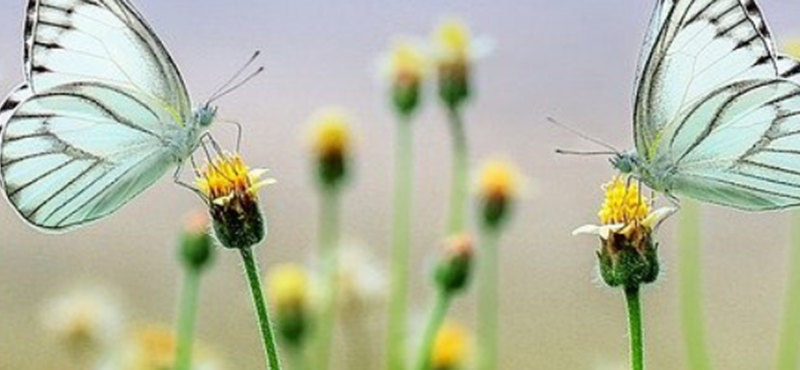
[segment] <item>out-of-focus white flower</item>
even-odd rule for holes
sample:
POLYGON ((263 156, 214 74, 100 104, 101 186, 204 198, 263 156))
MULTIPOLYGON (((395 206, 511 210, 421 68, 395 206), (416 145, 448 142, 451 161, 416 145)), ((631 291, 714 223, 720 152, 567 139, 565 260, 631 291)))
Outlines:
POLYGON ((72 290, 47 302, 42 311, 42 322, 44 327, 54 338, 68 349, 72 355, 98 358, 120 341, 123 325, 123 317, 118 299, 108 292, 99 288, 88 288, 84 287, 72 290))
POLYGON ((357 241, 346 241, 341 246, 339 253, 339 269, 340 301, 342 305, 342 313, 360 312, 380 304, 386 296, 387 290, 387 281, 384 272, 377 260, 370 253, 367 246, 357 241))
MULTIPOLYGON (((121 348, 118 349, 116 354, 96 369, 98 370, 173 370, 177 346, 177 342, 172 329, 161 325, 146 324, 135 326, 128 332, 121 348)), ((220 359, 202 345, 196 344, 193 351, 191 370, 220 370, 224 368, 220 359)))

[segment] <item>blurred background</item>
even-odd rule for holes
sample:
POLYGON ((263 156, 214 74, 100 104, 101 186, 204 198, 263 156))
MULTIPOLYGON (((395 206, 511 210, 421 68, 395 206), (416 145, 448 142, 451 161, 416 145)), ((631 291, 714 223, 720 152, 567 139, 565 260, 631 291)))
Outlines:
MULTIPOLYGON (((490 37, 494 50, 476 66, 476 96, 465 115, 473 164, 498 153, 517 162, 530 182, 528 192, 503 242, 501 254, 501 369, 596 369, 605 364, 626 363, 628 343, 624 305, 620 292, 605 287, 596 277, 595 239, 569 236, 574 227, 595 222, 602 195, 600 187, 614 173, 604 158, 556 156, 554 148, 595 149, 592 145, 546 122, 550 115, 622 148, 632 146, 631 115, 633 79, 641 41, 655 1, 608 0, 594 1, 495 0, 321 1, 280 2, 249 0, 135 0, 137 6, 176 58, 195 102, 202 102, 256 50, 261 50, 266 73, 220 102, 220 118, 238 121, 244 126, 243 154, 254 166, 270 168, 278 183, 262 192, 262 203, 269 220, 270 235, 257 251, 264 268, 286 261, 307 262, 314 250, 317 200, 305 138, 307 118, 319 107, 337 104, 351 112, 358 132, 355 182, 344 198, 344 238, 363 244, 378 266, 387 266, 391 213, 393 118, 376 71, 377 59, 397 34, 427 37, 443 15, 460 15, 470 24, 474 34, 490 37)), ((177 236, 186 212, 204 208, 196 197, 165 179, 107 220, 64 235, 45 235, 23 224, 4 202, 0 207, 0 369, 63 369, 64 353, 49 339, 41 324, 41 307, 53 296, 79 285, 103 285, 122 297, 124 314, 135 322, 173 323, 181 275, 176 256, 177 236)), ((750 214, 707 206, 703 211, 703 284, 709 346, 717 369, 764 369, 773 364, 782 309, 788 251, 788 213, 750 214)), ((428 271, 444 226, 449 176, 449 136, 443 113, 429 98, 416 125, 417 157, 414 225, 412 323, 420 328, 431 297, 428 271)), ((215 349, 232 369, 255 369, 263 366, 252 309, 236 253, 220 251, 214 268, 204 277, 198 323, 199 338, 215 349)), ((664 271, 658 283, 643 290, 648 361, 652 369, 683 369, 685 354, 680 335, 673 218, 660 233, 664 271)), ((4 1, 0 11, 0 90, 8 91, 20 81, 24 0, 4 1)), ((761 5, 779 43, 800 35, 800 1, 762 0, 761 5)), ((468 323, 474 315, 474 294, 456 301, 456 317, 468 323)), ((373 327, 384 328, 383 314, 370 316, 373 327)), ((231 137, 231 128, 218 123, 221 138, 231 137)))

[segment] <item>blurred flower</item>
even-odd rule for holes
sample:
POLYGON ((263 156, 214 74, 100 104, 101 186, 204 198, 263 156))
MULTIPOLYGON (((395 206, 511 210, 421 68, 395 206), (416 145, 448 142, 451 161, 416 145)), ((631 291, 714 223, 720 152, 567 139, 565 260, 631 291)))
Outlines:
POLYGON ((354 241, 350 241, 343 244, 339 251, 339 275, 338 282, 340 286, 340 300, 342 307, 341 312, 356 319, 363 318, 364 310, 373 307, 385 298, 387 286, 387 281, 382 268, 377 265, 377 261, 369 253, 366 246, 354 241))
POLYGON ((180 253, 181 261, 189 268, 199 270, 207 266, 213 257, 213 246, 209 232, 208 217, 205 212, 196 211, 189 213, 186 217, 185 225, 181 235, 180 244, 180 253))
POLYGON ((641 194, 637 183, 626 177, 615 176, 605 187, 605 199, 598 214, 602 225, 585 225, 573 231, 573 235, 582 234, 596 235, 600 237, 601 247, 598 253, 601 276, 608 285, 629 287, 652 282, 657 278, 659 270, 657 254, 657 245, 651 236, 664 219, 675 212, 674 208, 667 207, 652 211, 647 198, 641 194))
POLYGON ((394 107, 401 115, 409 115, 417 108, 419 101, 419 96, 422 83, 429 71, 428 58, 417 43, 405 39, 403 40, 395 41, 388 55, 384 56, 381 64, 384 77, 389 82, 394 107))
POLYGON ((518 168, 512 163, 506 160, 494 159, 484 163, 480 171, 477 190, 478 192, 478 197, 484 224, 491 227, 495 227, 499 225, 503 222, 519 196, 522 190, 522 176, 518 168))
POLYGON ((458 293, 465 289, 469 281, 471 275, 474 256, 474 244, 472 238, 466 234, 460 234, 447 239, 444 248, 444 254, 437 267, 435 273, 435 279, 439 290, 448 295, 458 293))
POLYGON ((215 235, 222 245, 228 248, 248 248, 263 240, 266 231, 263 218, 258 203, 258 191, 265 186, 275 182, 271 179, 262 179, 268 170, 258 169, 250 169, 238 154, 221 153, 218 157, 201 169, 196 182, 199 189, 206 198, 214 224, 215 235))
POLYGON ((431 370, 457 370, 465 368, 469 351, 469 335, 466 329, 460 325, 454 322, 446 322, 439 330, 435 340, 431 358, 431 370))
POLYGON ((347 176, 348 171, 347 167, 353 144, 350 129, 350 117, 340 108, 326 108, 314 114, 311 120, 311 148, 313 152, 315 162, 318 167, 318 175, 323 185, 327 187, 337 187, 347 176))
POLYGON ((96 358, 101 356, 117 343, 120 338, 123 324, 123 319, 119 303, 112 295, 98 288, 80 288, 55 298, 46 304, 42 313, 42 320, 45 327, 57 340, 69 350, 72 355, 82 358, 96 358))
POLYGON ((796 39, 792 41, 785 44, 784 49, 785 53, 791 56, 796 59, 800 59, 800 39, 796 39))
POLYGON ((287 343, 295 345, 301 345, 307 333, 312 311, 311 298, 311 286, 307 270, 299 265, 291 264, 282 264, 271 269, 267 279, 267 292, 275 312, 275 321, 278 328, 278 332, 287 343))
POLYGON ((470 71, 475 60, 479 58, 489 48, 479 48, 486 43, 474 39, 466 23, 458 17, 447 17, 442 20, 434 32, 433 39, 437 69, 439 74, 439 93, 441 98, 450 109, 457 109, 470 96, 470 71))
MULTIPOLYGON (((174 366, 177 342, 172 329, 156 325, 144 325, 133 328, 129 333, 119 355, 102 366, 100 370, 172 370, 174 366)), ((223 368, 219 359, 201 345, 197 345, 193 353, 192 370, 218 370, 223 368)))

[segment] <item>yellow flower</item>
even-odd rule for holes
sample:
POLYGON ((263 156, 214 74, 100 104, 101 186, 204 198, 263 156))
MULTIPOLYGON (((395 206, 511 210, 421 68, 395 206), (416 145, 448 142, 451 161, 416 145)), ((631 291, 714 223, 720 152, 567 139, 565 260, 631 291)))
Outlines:
POLYGON ((348 114, 342 109, 333 107, 329 107, 316 112, 312 117, 311 122, 312 126, 311 139, 311 143, 312 149, 317 158, 327 158, 333 156, 340 156, 344 157, 348 155, 351 149, 350 120, 348 114))
POLYGON ((440 328, 435 340, 432 353, 431 364, 433 370, 456 370, 461 369, 465 366, 469 352, 469 335, 465 329, 457 323, 451 322, 447 322, 440 328))
POLYGON ((478 181, 478 196, 485 225, 494 227, 499 225, 504 219, 516 199, 520 196, 523 180, 519 170, 514 164, 508 161, 499 159, 494 159, 485 162, 480 171, 478 181))
POLYGON ((582 234, 591 234, 598 235, 604 239, 608 239, 610 233, 624 231, 627 235, 635 228, 645 228, 649 232, 654 231, 662 221, 677 211, 674 207, 668 207, 652 210, 648 199, 640 193, 637 182, 626 177, 617 176, 604 186, 605 197, 598 214, 602 225, 585 225, 573 231, 573 235, 582 234))
POLYGON ((471 71, 473 62, 488 50, 488 43, 484 40, 473 38, 465 22, 458 18, 450 17, 444 19, 433 33, 433 40, 438 78, 438 88, 440 98, 450 110, 458 109, 466 102, 471 95, 471 71))
POLYGON ((599 261, 601 278, 610 286, 637 287, 642 284, 651 283, 657 279, 660 269, 657 253, 658 243, 654 242, 653 234, 662 221, 675 212, 674 208, 667 207, 652 211, 647 199, 641 194, 637 183, 628 177, 615 177, 604 187, 605 198, 598 215, 602 225, 585 225, 573 231, 573 235, 580 234, 592 234, 600 237, 601 247, 597 254, 599 261))
POLYGON ((331 187, 336 187, 345 179, 348 172, 348 162, 352 149, 353 141, 350 129, 350 117, 340 108, 326 108, 312 115, 310 142, 318 172, 319 179, 324 186, 331 187))
POLYGON ((268 170, 260 169, 250 169, 244 162, 239 154, 222 154, 202 169, 196 183, 201 192, 213 203, 221 205, 228 203, 237 196, 244 196, 256 198, 259 190, 265 186, 275 182, 271 179, 262 179, 268 170))
POLYGON ((522 178, 519 169, 511 162, 499 159, 494 159, 485 162, 480 172, 479 183, 479 193, 483 199, 502 198, 508 199, 517 197, 520 194, 522 178))
POLYGON ((111 295, 97 288, 80 288, 54 299, 45 306, 42 314, 43 324, 48 331, 74 355, 82 357, 88 355, 93 357, 100 355, 115 344, 120 338, 123 322, 118 302, 111 295))
MULTIPOLYGON (((121 370, 173 370, 177 346, 177 341, 172 328, 151 324, 133 327, 123 349, 120 357, 115 360, 119 363, 112 363, 109 368, 121 370)), ((218 360, 202 345, 197 345, 194 351, 191 370, 217 370, 222 368, 218 360)))
POLYGON ((207 200, 214 227, 215 235, 222 245, 228 248, 249 248, 262 240, 266 232, 263 218, 258 203, 258 191, 266 185, 274 183, 273 179, 261 179, 268 171, 261 169, 250 169, 238 154, 222 153, 200 170, 196 181, 197 187, 207 200))
POLYGON ((312 311, 311 303, 312 295, 308 272, 303 267, 293 264, 283 264, 272 268, 267 278, 268 295, 275 308, 275 322, 278 335, 289 345, 300 347, 306 338, 312 311))
POLYGON ((268 289, 268 293, 275 306, 276 311, 295 310, 299 308, 308 306, 310 287, 308 275, 306 270, 300 266, 293 264, 282 264, 271 269, 267 279, 268 289))

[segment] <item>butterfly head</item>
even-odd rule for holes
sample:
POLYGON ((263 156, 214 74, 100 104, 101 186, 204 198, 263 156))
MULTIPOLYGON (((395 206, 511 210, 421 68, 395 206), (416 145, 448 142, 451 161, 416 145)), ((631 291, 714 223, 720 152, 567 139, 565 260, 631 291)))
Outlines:
POLYGON ((217 111, 217 107, 206 104, 202 106, 195 110, 194 117, 194 121, 197 126, 204 128, 208 127, 212 124, 215 119, 217 111))
POLYGON ((638 155, 634 152, 621 152, 614 155, 610 160, 612 166, 624 174, 630 174, 637 171, 640 166, 639 159, 638 155))

